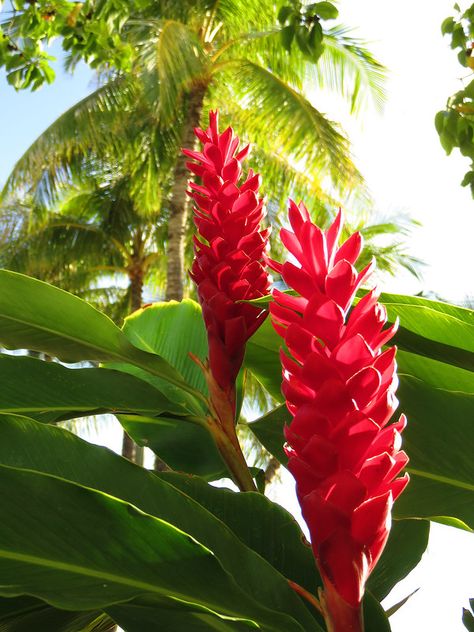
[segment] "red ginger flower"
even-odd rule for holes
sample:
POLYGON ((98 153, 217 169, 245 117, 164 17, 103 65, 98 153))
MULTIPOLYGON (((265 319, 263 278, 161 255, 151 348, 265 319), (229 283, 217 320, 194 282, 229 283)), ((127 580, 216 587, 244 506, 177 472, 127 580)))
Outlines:
MULTIPOLYGON (((371 272, 372 263, 358 274, 354 266, 362 247, 362 236, 357 232, 341 245, 337 246, 342 220, 340 212, 328 230, 323 231, 313 224, 304 205, 290 202, 289 217, 293 232, 282 228, 281 241, 301 265, 270 263, 282 276, 287 285, 299 293, 296 298, 273 289, 274 301, 270 307, 274 328, 284 339, 292 358, 282 352, 283 390, 293 421, 285 430, 288 466, 296 481, 297 493, 304 518, 310 530, 313 551, 323 579, 328 611, 341 609, 341 598, 355 611, 359 609, 366 580, 380 557, 389 533, 391 506, 408 482, 408 476, 396 477, 409 460, 401 449, 400 434, 407 422, 403 414, 397 423, 387 425, 398 403, 394 395, 397 385, 395 347, 382 351, 381 347, 391 339, 396 330, 396 325, 383 329, 388 317, 384 306, 377 302, 378 294, 373 289, 349 312, 355 293, 371 272)), ((360 629, 347 621, 333 630, 360 629)), ((334 621, 342 618, 333 612, 334 621)))
POLYGON ((230 127, 219 134, 217 112, 209 112, 210 125, 206 131, 196 128, 195 134, 203 144, 202 153, 186 149, 182 152, 195 161, 187 163, 187 167, 203 180, 201 185, 189 182, 190 194, 195 203, 195 222, 199 235, 194 241, 195 258, 192 267, 191 276, 197 285, 199 297, 209 341, 209 367, 220 388, 227 393, 233 392, 235 380, 242 364, 246 342, 265 319, 265 312, 247 304, 237 301, 254 299, 268 294, 269 282, 266 266, 265 253, 269 230, 259 230, 259 225, 265 214, 263 199, 257 196, 261 178, 250 169, 245 180, 241 182, 242 163, 249 151, 249 145, 238 151, 239 139, 230 127))

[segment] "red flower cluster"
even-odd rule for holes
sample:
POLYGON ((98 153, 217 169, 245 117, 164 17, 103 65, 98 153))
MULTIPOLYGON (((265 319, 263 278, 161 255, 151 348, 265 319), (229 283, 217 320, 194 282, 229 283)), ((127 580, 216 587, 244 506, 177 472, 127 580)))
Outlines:
POLYGON ((190 195, 195 203, 195 222, 200 238, 194 238, 195 257, 192 268, 191 275, 197 285, 209 342, 209 367, 219 386, 228 393, 233 391, 235 381, 243 360, 246 342, 264 320, 266 313, 248 304, 237 302, 243 299, 251 300, 268 294, 269 281, 266 269, 265 252, 269 230, 259 230, 260 223, 265 214, 262 199, 257 196, 261 178, 250 169, 244 181, 240 182, 242 173, 242 162, 249 152, 249 145, 239 151, 239 139, 230 127, 219 134, 217 112, 209 112, 210 124, 207 130, 195 129, 196 135, 203 144, 202 152, 183 149, 184 154, 196 162, 187 162, 187 167, 202 180, 202 184, 189 183, 190 195))
POLYGON ((400 448, 402 431, 406 422, 403 414, 397 423, 387 425, 398 403, 394 395, 397 384, 395 356, 396 347, 380 350, 395 334, 396 325, 383 329, 387 321, 386 309, 378 302, 378 294, 373 289, 349 311, 356 292, 371 272, 372 264, 357 273, 354 265, 362 249, 362 236, 357 232, 338 247, 342 220, 340 212, 328 230, 323 231, 313 224, 304 205, 290 202, 289 217, 293 231, 283 229, 280 236, 284 244, 300 265, 271 263, 289 287, 297 291, 300 296, 293 296, 274 290, 270 309, 275 330, 283 337, 292 359, 282 352, 283 390, 293 421, 285 430, 288 466, 296 480, 298 496, 304 518, 310 530, 312 546, 324 582, 327 601, 341 598, 352 608, 358 608, 363 595, 365 583, 381 554, 389 534, 391 506, 408 482, 408 475, 396 478, 409 459, 400 448))

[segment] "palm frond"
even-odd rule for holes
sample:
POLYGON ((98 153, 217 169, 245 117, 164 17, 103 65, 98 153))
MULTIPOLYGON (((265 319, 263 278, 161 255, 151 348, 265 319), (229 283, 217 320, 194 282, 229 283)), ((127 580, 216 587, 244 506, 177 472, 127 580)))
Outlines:
POLYGON ((57 197, 74 175, 79 179, 87 164, 87 155, 93 147, 95 154, 105 153, 109 155, 114 148, 117 156, 124 154, 123 135, 117 132, 121 129, 127 129, 123 124, 123 113, 128 111, 136 99, 136 87, 132 82, 118 79, 99 88, 64 113, 37 138, 15 165, 7 180, 2 193, 2 198, 26 189, 35 189, 37 202, 48 203, 57 197))
POLYGON ((143 23, 139 38, 142 41, 136 63, 136 72, 147 76, 147 81, 157 88, 153 100, 155 104, 155 113, 158 119, 166 124, 172 121, 176 113, 176 108, 184 93, 190 90, 192 86, 206 80, 206 57, 199 39, 194 31, 185 24, 175 20, 149 20, 143 23), (142 36, 146 29, 147 37, 142 36))
POLYGON ((222 40, 226 40, 237 38, 250 31, 262 31, 277 24, 277 15, 278 9, 276 3, 272 0, 252 0, 252 3, 245 0, 216 0, 213 4, 215 15, 214 26, 217 22, 222 24, 222 28, 219 32, 218 37, 222 40))
POLYGON ((350 103, 350 110, 352 114, 359 114, 365 107, 368 99, 371 99, 377 109, 381 110, 386 98, 384 88, 387 72, 384 66, 373 57, 366 47, 365 42, 350 35, 351 29, 344 26, 337 26, 325 32, 323 53, 316 67, 308 66, 308 77, 322 88, 328 88, 338 93, 350 103))
POLYGON ((372 258, 376 259, 378 275, 387 274, 394 277, 402 267, 420 281, 422 277, 422 269, 425 264, 422 260, 410 254, 407 250, 407 246, 401 237, 408 237, 420 224, 415 220, 402 214, 394 218, 377 222, 365 222, 360 218, 352 224, 351 231, 359 230, 364 239, 364 247, 360 261, 361 266, 367 264, 372 258))
POLYGON ((247 134, 266 150, 287 154, 288 160, 311 174, 321 172, 329 175, 336 190, 351 189, 362 185, 362 178, 350 157, 349 142, 339 129, 311 104, 304 95, 290 86, 270 71, 259 64, 244 59, 228 61, 215 66, 214 73, 225 75, 224 81, 232 82, 237 100, 246 113, 243 121, 247 134))

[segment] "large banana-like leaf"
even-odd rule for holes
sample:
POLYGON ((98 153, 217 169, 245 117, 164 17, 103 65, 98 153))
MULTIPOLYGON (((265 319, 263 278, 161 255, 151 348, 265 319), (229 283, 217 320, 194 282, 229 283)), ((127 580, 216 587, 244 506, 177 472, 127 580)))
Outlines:
POLYGON ((32 358, 0 354, 0 412, 6 412, 30 415, 41 421, 49 422, 108 412, 112 413, 129 412, 154 416, 166 412, 181 415, 186 414, 185 410, 175 403, 169 400, 157 389, 142 380, 115 370, 100 368, 70 369, 54 362, 45 362, 32 358))
POLYGON ((202 409, 196 399, 197 392, 187 385, 178 371, 161 357, 141 350, 131 344, 122 331, 107 317, 79 298, 40 281, 12 272, 0 270, 0 343, 10 349, 30 349, 44 352, 67 362, 77 362, 87 360, 129 362, 161 378, 162 389, 165 395, 177 403, 199 413, 202 409))
POLYGON ((20 597, 16 598, 0 598, 0 632, 115 632, 116 624, 108 615, 100 611, 84 612, 76 612, 55 608, 40 600, 29 597, 20 597))
MULTIPOLYGON (((191 358, 190 353, 202 362, 206 361, 208 350, 207 337, 199 305, 190 299, 186 299, 178 303, 174 301, 158 303, 136 312, 126 319, 123 329, 124 333, 133 345, 146 351, 158 354, 165 359, 182 375, 190 387, 198 389, 202 393, 207 393, 207 386, 201 369, 191 358)), ((160 417, 135 414, 118 415, 118 418, 128 433, 138 444, 149 447, 166 463, 173 469, 199 475, 208 480, 213 480, 228 476, 228 472, 207 429, 197 424, 183 423, 182 419, 174 419, 165 415, 160 417)), ((112 363, 107 366, 131 373, 151 383, 159 389, 163 387, 162 380, 130 364, 112 363)))
POLYGON ((299 624, 284 614, 267 609, 242 589, 224 569, 211 551, 175 526, 141 511, 132 505, 106 494, 54 477, 36 472, 1 466, 0 489, 4 514, 0 527, 0 594, 7 597, 28 594, 41 598, 56 607, 77 610, 89 610, 101 608, 145 594, 172 602, 183 601, 221 616, 258 623, 265 631, 303 630, 299 624), (24 505, 24 498, 28 498, 28 511, 24 505))
MULTIPOLYGON (((160 478, 169 482, 189 495, 231 527, 241 540, 255 550, 286 576, 305 588, 310 592, 314 591, 315 578, 314 559, 310 549, 302 538, 300 529, 293 517, 284 509, 275 505, 262 495, 239 494, 207 485, 197 477, 191 477, 175 473, 159 473, 160 478), (259 515, 259 528, 255 529, 254 515, 259 515)), ((373 595, 367 595, 364 607, 370 611, 370 620, 366 619, 366 629, 382 630, 385 623, 384 617, 377 607, 373 594, 379 599, 384 598, 394 585, 408 574, 419 562, 428 542, 429 523, 425 521, 397 521, 392 529, 390 537, 383 555, 378 564, 376 573, 372 574, 368 586, 373 595)), ((322 585, 318 576, 317 583, 322 585)))
MULTIPOLYGON (((29 419, 10 415, 0 415, 0 463, 6 468, 19 468, 42 473, 76 482, 89 488, 98 489, 111 497, 119 498, 149 514, 174 525, 190 535, 212 551, 219 563, 247 594, 252 596, 264 607, 281 612, 282 629, 299 629, 318 630, 316 621, 288 585, 286 579, 266 561, 250 548, 223 522, 184 493, 155 475, 128 462, 107 449, 89 444, 61 428, 42 424, 29 419)), ((262 497, 259 510, 264 505, 267 518, 271 523, 271 514, 278 516, 282 510, 262 497)), ((60 500, 52 498, 46 506, 55 512, 60 500)), ((54 546, 54 531, 49 531, 48 546, 54 546)), ((118 533, 120 528, 119 522, 116 527, 110 527, 110 533, 118 533)), ((246 494, 249 503, 253 497, 261 498, 256 494, 246 494)), ((284 542, 288 533, 282 533, 280 540, 284 542)), ((242 516, 242 521, 249 519, 246 511, 242 516)), ((254 505, 253 519, 257 521, 256 510, 254 505)), ((315 569, 312 585, 317 583, 315 569)), ((235 502, 239 503, 239 495, 234 494, 235 502)), ((294 523, 288 515, 286 523, 294 523)), ((298 530, 295 523, 292 530, 298 530)), ((92 516, 89 512, 89 520, 93 520, 92 516)), ((137 562, 131 566, 136 569, 137 562)))

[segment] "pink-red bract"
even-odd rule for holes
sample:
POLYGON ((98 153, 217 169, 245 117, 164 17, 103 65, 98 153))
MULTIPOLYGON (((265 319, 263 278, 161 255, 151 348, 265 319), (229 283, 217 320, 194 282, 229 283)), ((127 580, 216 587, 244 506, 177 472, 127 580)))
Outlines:
POLYGON ((289 217, 292 230, 281 229, 281 241, 298 262, 272 263, 288 286, 300 295, 294 296, 274 290, 270 309, 275 330, 282 336, 291 355, 281 352, 283 371, 283 392, 293 420, 285 430, 288 466, 296 481, 298 498, 311 535, 312 548, 323 579, 326 595, 338 596, 353 608, 359 607, 364 591, 365 583, 381 554, 389 533, 392 504, 408 483, 408 475, 397 477, 409 459, 400 449, 402 432, 406 422, 403 414, 396 423, 388 424, 398 403, 394 395, 397 385, 395 347, 381 349, 395 334, 396 324, 384 329, 387 319, 386 309, 378 301, 378 293, 372 289, 351 309, 356 292, 372 271, 372 264, 357 272, 354 265, 362 249, 361 234, 355 233, 339 247, 338 242, 342 225, 341 212, 326 232, 314 225, 304 205, 290 202, 289 217))
POLYGON ((202 151, 182 150, 193 162, 187 162, 187 167, 202 180, 200 184, 189 182, 190 194, 195 204, 194 219, 199 234, 194 239, 195 255, 191 275, 197 286, 209 343, 209 367, 216 381, 224 392, 233 391, 235 381, 243 360, 246 342, 264 320, 266 313, 259 308, 238 301, 254 299, 268 294, 269 282, 266 266, 265 253, 269 230, 260 230, 260 223, 265 215, 263 199, 257 196, 261 178, 250 169, 246 177, 242 179, 242 163, 249 151, 248 145, 239 151, 239 139, 229 126, 223 133, 219 133, 217 112, 210 112, 208 130, 195 129, 195 133, 203 145, 202 151))

